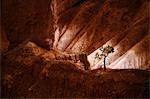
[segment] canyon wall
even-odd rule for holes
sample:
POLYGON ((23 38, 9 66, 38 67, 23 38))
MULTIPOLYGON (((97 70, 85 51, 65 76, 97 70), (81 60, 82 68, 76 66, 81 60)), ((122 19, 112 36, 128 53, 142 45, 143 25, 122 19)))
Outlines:
POLYGON ((1 26, 2 24, 2 29, 7 37, 7 38, 9 42, 9 49, 12 49, 16 47, 20 44, 24 44, 31 40, 35 42, 44 48, 48 49, 52 42, 54 37, 53 36, 53 24, 51 10, 50 8, 51 0, 22 0, 2 0, 2 6, 1 21, 2 19, 1 26))
POLYGON ((54 48, 61 51, 72 53, 77 52, 85 52, 90 55, 88 58, 91 64, 91 68, 99 68, 98 65, 102 65, 103 60, 100 60, 96 66, 92 66, 93 62, 91 59, 94 58, 95 54, 90 54, 99 48, 106 45, 111 45, 115 48, 115 52, 109 56, 109 61, 110 63, 108 67, 112 68, 129 68, 129 64, 131 68, 150 68, 149 59, 150 61, 149 52, 149 40, 147 40, 149 33, 149 17, 148 13, 149 9, 149 1, 147 0, 110 0, 77 0, 76 2, 72 1, 63 1, 61 5, 60 0, 53 0, 56 1, 52 3, 54 9, 53 14, 55 17, 54 22, 55 20, 55 37, 54 48), (116 64, 122 59, 123 63, 119 63, 119 67, 116 64), (127 59, 127 54, 131 51, 130 57, 129 55, 127 59), (138 53, 134 54, 138 49, 138 53), (124 66, 126 62, 126 67, 124 66))
MULTIPOLYGON (((93 52, 104 45, 110 44, 115 48, 115 52, 109 56, 109 61, 110 63, 108 67, 115 68, 113 66, 117 64, 117 60, 123 59, 125 63, 131 63, 136 64, 131 66, 133 68, 139 68, 143 67, 145 68, 149 68, 149 59, 148 55, 149 51, 149 45, 147 40, 145 44, 140 42, 145 42, 145 40, 149 34, 149 20, 148 10, 149 8, 149 0, 103 0, 41 0, 28 0, 24 1, 16 0, 2 0, 2 9, 1 24, 2 28, 1 34, 2 34, 1 38, 6 37, 6 38, 2 39, 2 49, 9 50, 16 48, 19 46, 26 44, 29 40, 34 42, 38 45, 48 50, 52 48, 63 52, 72 53, 76 53, 85 52, 90 56, 88 58, 91 64, 92 65, 92 60, 91 60, 94 56, 93 52), (137 52, 139 53, 129 55, 132 57, 132 63, 125 59, 128 52, 137 52), (139 60, 143 60, 142 61, 138 63, 139 60), (137 59, 133 58, 136 57, 137 59)), ((90 66, 94 68, 99 68, 96 66, 90 66)), ((97 63, 101 63, 102 59, 97 63)), ((120 63, 118 64, 123 65, 124 63, 120 63)))

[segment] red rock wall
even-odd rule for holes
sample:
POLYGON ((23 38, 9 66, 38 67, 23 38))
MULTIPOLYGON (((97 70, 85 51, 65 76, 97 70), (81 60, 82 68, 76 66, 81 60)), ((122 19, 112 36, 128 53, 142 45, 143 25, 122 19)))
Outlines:
POLYGON ((32 39, 33 37, 33 41, 34 41, 38 44, 48 49, 49 45, 44 42, 46 42, 48 43, 49 40, 46 41, 46 39, 52 39, 54 38, 52 33, 53 33, 52 22, 50 6, 51 0, 22 0, 2 0, 2 14, 1 12, 2 17, 2 21, 3 29, 7 35, 10 44, 9 48, 11 49, 15 47, 19 44, 27 40, 27 41, 32 39))
MULTIPOLYGON (((113 37, 117 35, 119 36, 119 39, 114 43, 118 44, 125 36, 133 38, 137 36, 138 34, 142 39, 142 34, 141 36, 139 32, 144 32, 143 36, 147 34, 148 32, 148 23, 145 22, 148 20, 148 1, 140 0, 131 0, 133 1, 127 0, 122 1, 114 0, 99 1, 93 0, 87 0, 83 2, 81 2, 83 0, 80 0, 81 4, 75 6, 71 6, 74 5, 72 3, 76 4, 76 2, 72 2, 70 5, 71 7, 63 11, 63 7, 67 7, 66 6, 62 4, 67 2, 60 4, 55 3, 60 1, 56 0, 53 0, 57 2, 54 2, 56 7, 55 8, 56 12, 53 13, 56 18, 55 21, 56 29, 59 36, 57 40, 58 40, 58 44, 55 44, 56 48, 62 51, 79 51, 77 52, 84 51, 90 53, 94 51, 96 49, 101 46, 113 37), (138 28, 138 30, 133 31, 132 28, 138 28), (139 24, 139 27, 136 27, 135 24, 139 24), (72 10, 72 12, 69 11, 72 10), (57 12, 58 14, 55 13, 57 12)), ((68 5, 69 7, 69 2, 68 5)), ((130 43, 133 44, 135 43, 130 43)))
MULTIPOLYGON (((142 40, 145 36, 149 35, 148 28, 148 22, 149 18, 148 14, 149 2, 148 0, 105 0, 63 0, 65 1, 57 0, 42 0, 44 1, 38 0, 28 0, 24 1, 16 0, 2 0, 2 29, 6 35, 9 42, 9 49, 15 48, 18 44, 22 44, 26 43, 30 40, 34 42, 38 45, 44 48, 49 50, 53 46, 54 49, 58 50, 72 53, 77 52, 85 52, 90 54, 97 49, 105 44, 110 44, 115 48, 115 52, 111 56, 111 63, 115 62, 119 58, 125 54, 128 51, 142 40)), ((139 53, 144 53, 146 48, 150 49, 148 43, 144 48, 145 50, 139 51, 139 53)), ((148 56, 145 60, 150 60, 148 56)))
POLYGON ((0 46, 1 44, 0 48, 0 52, 6 52, 8 48, 9 45, 9 41, 8 41, 6 33, 2 30, 0 32, 0 46))
MULTIPOLYGON (((111 45, 115 48, 115 52, 110 56, 111 60, 110 58, 111 63, 115 62, 119 58, 124 56, 131 48, 138 44, 139 47, 135 47, 137 48, 144 47, 143 50, 139 50, 139 53, 145 53, 148 49, 149 51, 149 46, 148 44, 144 46, 139 42, 146 36, 149 35, 149 31, 148 27, 149 21, 148 22, 149 18, 148 12, 149 6, 148 7, 149 1, 147 0, 120 0, 122 1, 116 0, 106 0, 102 1, 92 0, 86 0, 82 2, 82 0, 79 0, 80 4, 75 6, 71 6, 73 5, 72 3, 76 4, 76 2, 68 3, 68 9, 65 5, 57 4, 58 0, 55 0, 55 8, 53 12, 54 16, 56 17, 55 22, 56 27, 55 36, 54 48, 60 50, 60 51, 71 52, 85 52, 89 54, 91 53, 100 47, 104 45, 110 44, 111 45), (62 10, 66 8, 66 10, 62 10), (58 12, 57 14, 55 13, 58 12)), ((144 61, 146 60, 146 63, 148 63, 145 67, 149 64, 148 60, 150 59, 149 57, 144 57, 146 58, 140 59, 144 61)), ((130 56, 133 57, 142 57, 138 55, 134 56, 130 56)), ((145 63, 145 62, 142 62, 143 67, 145 63)), ((130 67, 134 68, 137 66, 132 66, 130 67)), ((135 62, 131 62, 132 65, 135 62)), ((134 60, 132 61, 138 61, 136 60, 132 59, 134 60)), ((136 65, 140 65, 142 63, 138 64, 136 65)), ((126 62, 128 63, 127 59, 126 62)))

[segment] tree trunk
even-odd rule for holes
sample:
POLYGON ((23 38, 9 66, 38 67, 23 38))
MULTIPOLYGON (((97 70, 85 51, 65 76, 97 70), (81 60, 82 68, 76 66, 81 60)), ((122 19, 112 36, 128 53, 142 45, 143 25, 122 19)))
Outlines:
POLYGON ((104 56, 104 71, 106 71, 105 60, 106 60, 106 56, 104 56))

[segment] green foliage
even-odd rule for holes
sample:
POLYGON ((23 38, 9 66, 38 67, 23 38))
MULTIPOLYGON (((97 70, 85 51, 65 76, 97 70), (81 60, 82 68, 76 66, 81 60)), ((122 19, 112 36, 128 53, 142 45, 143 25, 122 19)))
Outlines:
POLYGON ((106 57, 107 57, 109 53, 113 53, 114 52, 114 48, 112 46, 108 45, 99 49, 100 50, 103 52, 100 54, 97 52, 95 55, 95 59, 96 59, 100 60, 102 57, 103 55, 104 59, 104 71, 106 71, 106 65, 105 67, 106 63, 105 65, 106 61, 106 57))
POLYGON ((108 45, 105 47, 100 48, 100 50, 103 51, 101 52, 106 54, 113 53, 114 52, 114 48, 112 46, 108 45))
POLYGON ((101 59, 101 55, 97 52, 95 55, 95 59, 101 59))

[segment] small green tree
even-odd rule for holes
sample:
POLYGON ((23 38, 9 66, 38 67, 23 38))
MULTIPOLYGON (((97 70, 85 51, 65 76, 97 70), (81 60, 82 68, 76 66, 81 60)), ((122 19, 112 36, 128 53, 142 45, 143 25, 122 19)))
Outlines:
POLYGON ((95 55, 95 59, 101 59, 101 57, 104 57, 104 62, 103 60, 104 64, 104 71, 106 71, 106 57, 110 54, 108 53, 113 53, 114 52, 114 48, 112 46, 108 45, 104 47, 102 47, 99 49, 103 52, 100 54, 97 52, 95 55))
POLYGON ((96 52, 94 59, 94 64, 98 63, 97 62, 95 63, 96 60, 100 60, 102 58, 98 52, 96 52))

